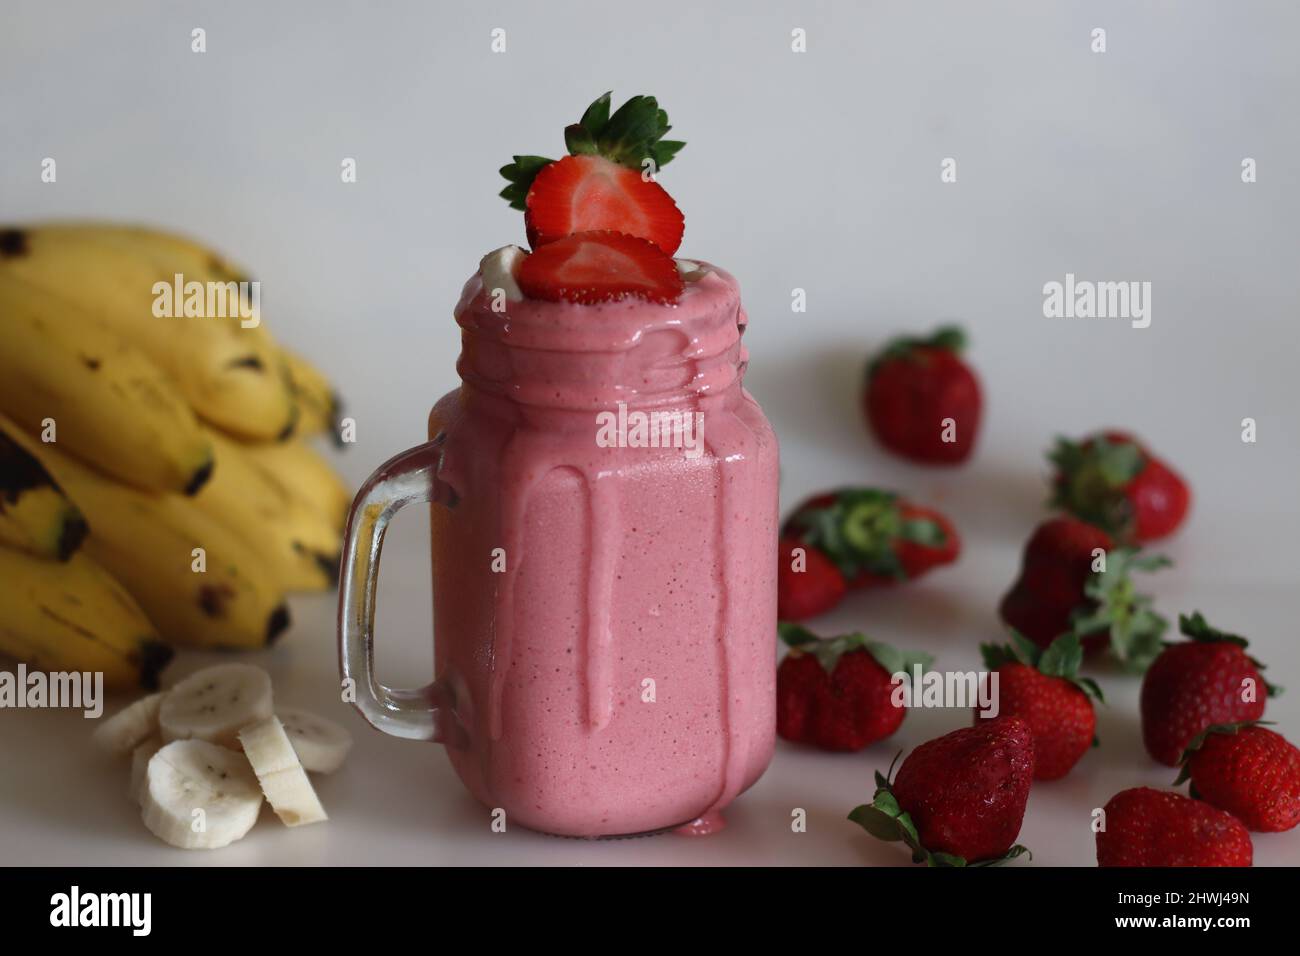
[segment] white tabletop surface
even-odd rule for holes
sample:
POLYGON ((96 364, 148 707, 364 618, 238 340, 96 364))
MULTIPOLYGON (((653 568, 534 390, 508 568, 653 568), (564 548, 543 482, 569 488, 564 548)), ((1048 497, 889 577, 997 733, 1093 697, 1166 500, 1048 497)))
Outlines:
MULTIPOLYGON (((1219 625, 1249 635, 1272 680, 1296 688, 1267 708, 1281 732, 1300 740, 1300 571, 1297 246, 1300 66, 1292 53, 1300 12, 1293 3, 717 3, 526 3, 350 5, 336 14, 320 3, 42 3, 6 2, 0 34, 0 215, 17 220, 98 216, 154 222, 199 234, 258 272, 269 326, 336 377, 358 424, 358 442, 337 460, 352 481, 422 436, 427 407, 455 382, 452 304, 484 251, 522 238, 521 217, 497 198, 497 169, 513 152, 559 152, 561 128, 601 91, 656 93, 688 146, 662 176, 688 217, 683 255, 718 261, 740 278, 751 320, 749 384, 783 440, 783 509, 821 487, 863 481, 948 509, 967 540, 962 562, 906 589, 855 596, 817 625, 828 633, 851 629, 935 654, 941 668, 976 668, 978 642, 1000 636, 995 610, 1045 498, 1043 452, 1054 435, 1119 424, 1135 431, 1191 478, 1196 499, 1189 526, 1164 548, 1178 566, 1149 579, 1164 614, 1199 608, 1219 625), (886 458, 864 434, 855 399, 864 358, 891 333, 951 319, 966 323, 987 394, 987 424, 975 461, 958 471, 926 471, 886 458), (1041 288, 1065 277, 1152 282, 1153 324, 1043 318, 1041 288), (342 158, 357 159, 359 182, 340 183, 342 158), (58 182, 40 183, 40 161, 57 158, 58 182), (190 53, 192 28, 206 28, 208 53, 190 53), (489 52, 492 28, 507 29, 507 53, 489 52), (1258 420, 1258 443, 1241 443, 1242 418, 1258 420), (958 160, 957 183, 939 182, 943 158, 958 160), (808 31, 808 53, 789 51, 794 27, 808 31), (1107 29, 1107 53, 1090 52, 1093 27, 1107 29), (1258 182, 1241 182, 1242 158, 1257 160, 1258 182), (808 312, 790 312, 792 289, 806 289, 808 312)), ((144 829, 126 792, 127 770, 92 753, 88 722, 69 712, 0 711, 0 864, 903 864, 906 856, 844 820, 894 754, 968 722, 966 711, 913 712, 895 737, 853 756, 780 745, 770 771, 728 812, 729 828, 713 838, 585 842, 489 828, 489 816, 462 791, 439 748, 382 737, 337 701, 332 595, 294 599, 295 627, 272 652, 253 656, 273 672, 278 698, 344 720, 358 743, 344 770, 317 783, 331 822, 288 831, 268 812, 247 839, 222 851, 186 853, 163 846, 144 829), (807 810, 807 833, 790 832, 794 809, 807 810)), ((1168 785, 1175 774, 1145 757, 1138 734, 1136 680, 1102 672, 1101 746, 1062 781, 1034 786, 1021 837, 1039 864, 1092 865, 1091 812, 1121 788, 1168 785)), ((382 675, 392 682, 423 683, 431 665, 424 519, 406 512, 391 535, 384 563, 378 638, 382 675)), ((1257 864, 1300 863, 1299 832, 1254 836, 1257 864)), ((210 658, 183 653, 172 672, 183 675, 210 658)))

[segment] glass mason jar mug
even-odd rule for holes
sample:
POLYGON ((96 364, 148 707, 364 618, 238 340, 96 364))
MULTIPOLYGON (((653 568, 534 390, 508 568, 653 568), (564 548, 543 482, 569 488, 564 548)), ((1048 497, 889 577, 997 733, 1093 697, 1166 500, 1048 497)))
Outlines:
POLYGON ((352 507, 345 539, 339 618, 341 671, 355 682, 358 709, 374 727, 397 736, 443 742, 460 779, 481 802, 527 828, 573 837, 628 835, 684 826, 701 833, 720 826, 720 811, 762 774, 774 751, 778 443, 758 404, 743 390, 745 317, 734 278, 717 268, 700 266, 677 303, 663 306, 632 298, 595 306, 519 299, 499 312, 477 274, 467 284, 455 314, 462 331, 461 387, 440 399, 429 417, 429 441, 386 462, 361 488, 352 507), (430 500, 436 678, 428 688, 400 691, 378 684, 372 669, 375 582, 385 526, 398 508, 430 500))

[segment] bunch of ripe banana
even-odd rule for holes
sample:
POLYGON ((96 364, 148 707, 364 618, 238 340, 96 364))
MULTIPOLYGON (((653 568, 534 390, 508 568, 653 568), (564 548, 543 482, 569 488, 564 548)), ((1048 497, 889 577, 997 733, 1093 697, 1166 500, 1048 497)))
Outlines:
POLYGON ((337 427, 338 402, 326 377, 299 357, 280 348, 247 309, 248 299, 226 296, 223 314, 159 316, 161 286, 237 293, 248 278, 207 248, 176 236, 140 228, 93 223, 0 227, 0 652, 47 670, 102 670, 108 686, 154 685, 174 645, 233 648, 263 647, 289 624, 285 593, 333 587, 350 493, 309 440, 337 427))

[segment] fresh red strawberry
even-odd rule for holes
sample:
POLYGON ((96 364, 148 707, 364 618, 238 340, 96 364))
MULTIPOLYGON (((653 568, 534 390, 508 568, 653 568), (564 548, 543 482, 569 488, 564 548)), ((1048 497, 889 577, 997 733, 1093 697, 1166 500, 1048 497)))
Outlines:
POLYGON ((1257 721, 1263 716, 1266 697, 1278 692, 1260 676, 1263 665, 1246 654, 1246 639, 1211 628, 1199 611, 1179 619, 1181 632, 1193 640, 1168 645, 1147 671, 1142 684, 1140 699, 1143 738, 1147 751, 1156 761, 1175 767, 1192 739, 1214 725, 1257 721))
POLYGON ((535 249, 565 236, 581 232, 608 230, 623 232, 649 240, 670 256, 679 248, 684 230, 684 217, 670 195, 655 181, 643 178, 640 170, 629 168, 597 155, 567 156, 542 169, 535 178, 526 200, 525 223, 530 244, 535 249))
POLYGON ((579 122, 565 128, 565 142, 570 155, 558 161, 539 156, 515 156, 500 172, 510 183, 500 194, 516 209, 524 210, 528 240, 534 249, 569 235, 582 232, 613 231, 637 236, 657 244, 669 257, 679 248, 684 230, 684 217, 668 193, 655 180, 655 175, 685 144, 661 138, 669 131, 668 118, 653 96, 633 96, 611 115, 609 92, 590 104, 579 122))
POLYGON ((784 739, 796 742, 808 742, 813 739, 816 714, 821 700, 829 696, 827 673, 815 655, 791 652, 783 658, 777 672, 776 718, 778 735, 784 739))
POLYGON ((1151 609, 1151 598, 1137 592, 1130 576, 1131 571, 1151 571, 1170 564, 1164 557, 1141 556, 1132 548, 1115 548, 1113 540, 1102 530, 1072 517, 1062 516, 1040 523, 1025 546, 1020 574, 999 605, 1000 616, 1008 626, 1044 648, 1065 632, 1077 635, 1088 652, 1109 645, 1112 655, 1131 669, 1142 670, 1159 652, 1167 622, 1151 609))
POLYGON ((782 538, 779 543, 778 588, 778 617, 783 620, 797 621, 816 616, 829 610, 838 604, 847 590, 843 575, 831 560, 814 547, 794 539, 782 538))
POLYGON ((1107 531, 1119 540, 1141 543, 1169 536, 1181 525, 1190 506, 1190 490, 1182 478, 1129 434, 1108 430, 1077 443, 1061 438, 1049 457, 1056 469, 1054 480, 1054 505, 1107 531))
POLYGON ((979 381, 960 355, 965 347, 965 335, 958 327, 943 327, 927 338, 901 337, 890 342, 867 366, 864 410, 872 431, 884 447, 910 460, 932 464, 955 464, 965 461, 973 451, 982 413, 982 399, 979 381))
POLYGON ((780 637, 792 648, 782 661, 777 673, 777 733, 786 740, 814 745, 830 751, 857 751, 896 732, 906 713, 905 705, 894 703, 894 673, 912 674, 914 666, 929 667, 933 658, 923 653, 906 654, 856 633, 823 640, 802 627, 782 622, 779 626, 780 637))
MULTIPOLYGON (((1079 639, 1071 633, 1059 637, 1045 651, 1013 631, 1011 645, 981 645, 986 668, 997 675, 998 717, 1020 717, 1028 724, 1033 739, 1035 779, 1052 780, 1065 776, 1095 742, 1095 713, 1091 697, 1103 700, 1101 690, 1093 680, 1076 676, 1084 654, 1079 639)), ((974 715, 977 725, 985 719, 978 708, 974 715)))
POLYGON ((1175 784, 1190 779, 1193 796, 1233 815, 1252 831, 1279 832, 1289 830, 1300 824, 1300 750, 1279 734, 1257 724, 1214 725, 1192 740, 1183 758, 1183 770, 1175 784))
POLYGON ((811 498, 796 509, 784 526, 783 536, 817 548, 837 566, 851 588, 879 586, 917 578, 938 566, 951 563, 960 556, 960 537, 950 521, 937 511, 913 505, 895 494, 871 488, 848 488, 811 498))
POLYGON ((516 277, 521 290, 530 298, 557 301, 563 300, 581 304, 594 304, 634 296, 658 303, 673 303, 683 290, 683 282, 673 259, 648 240, 615 232, 584 232, 562 238, 546 245, 521 260, 516 277))
POLYGON ((1251 866, 1253 847, 1248 831, 1236 818, 1203 802, 1173 792, 1141 787, 1118 792, 1104 807, 1104 827, 1096 832, 1097 863, 1102 867, 1178 867, 1251 866))
POLYGON ((1034 750, 1029 724, 1015 716, 981 722, 974 727, 961 729, 920 745, 903 761, 893 782, 876 772, 877 789, 871 804, 857 807, 848 816, 879 839, 904 842, 913 852, 913 861, 933 866, 991 865, 1027 852, 1024 847, 1013 845, 1021 827, 1034 772, 1034 750))

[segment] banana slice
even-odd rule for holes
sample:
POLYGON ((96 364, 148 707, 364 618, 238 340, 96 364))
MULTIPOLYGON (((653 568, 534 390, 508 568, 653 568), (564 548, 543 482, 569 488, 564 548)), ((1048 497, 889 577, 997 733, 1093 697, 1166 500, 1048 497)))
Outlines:
POLYGON ((158 716, 162 739, 168 741, 196 738, 234 749, 239 747, 238 732, 242 728, 272 715, 272 690, 269 675, 260 668, 248 664, 228 663, 203 669, 175 685, 162 703, 158 716))
POLYGON ((219 848, 242 838, 257 821, 263 795, 244 755, 206 741, 190 739, 174 741, 163 746, 148 762, 142 796, 142 817, 147 828, 165 842, 180 848, 219 848))
POLYGON ((137 804, 142 805, 148 765, 154 754, 163 747, 164 743, 158 735, 154 734, 132 750, 129 793, 137 804))
POLYGON ((246 757, 272 809, 286 825, 292 827, 328 819, 285 730, 279 719, 273 715, 240 731, 239 736, 246 757))
POLYGON ((161 692, 148 695, 132 703, 101 723, 91 735, 94 743, 105 751, 116 756, 125 756, 144 741, 157 734, 160 706, 167 692, 161 692))
POLYGON ((308 711, 291 707, 277 707, 277 716, 280 720, 304 769, 310 772, 332 773, 341 766, 352 745, 352 738, 349 732, 337 723, 308 711))

